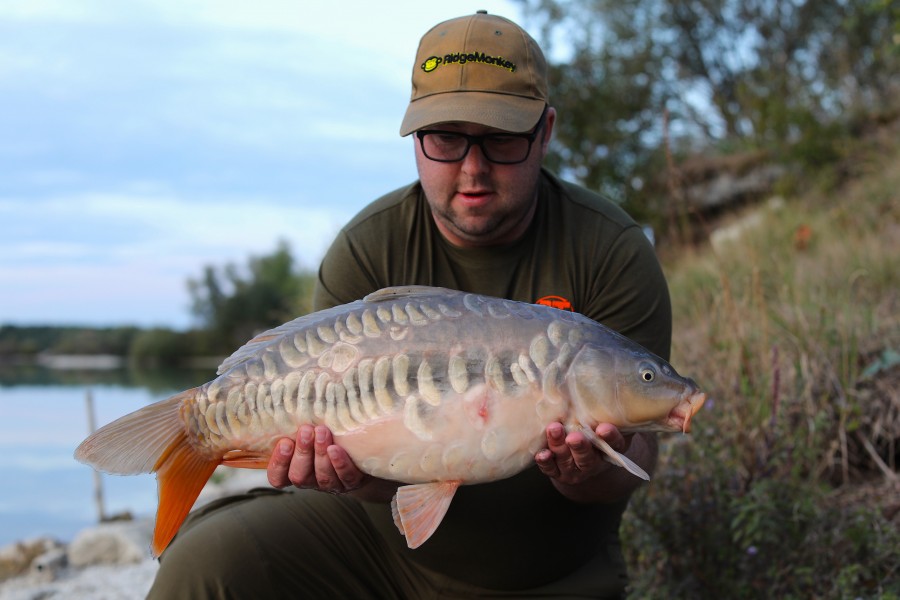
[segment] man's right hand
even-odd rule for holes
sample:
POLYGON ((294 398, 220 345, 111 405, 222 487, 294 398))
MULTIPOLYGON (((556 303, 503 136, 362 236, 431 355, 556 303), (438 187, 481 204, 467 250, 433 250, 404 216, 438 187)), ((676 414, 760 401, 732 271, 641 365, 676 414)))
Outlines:
POLYGON ((390 500, 397 487, 396 483, 371 477, 359 470, 346 451, 335 443, 331 431, 324 425, 314 426, 306 424, 300 426, 295 439, 282 438, 276 444, 267 467, 268 480, 273 487, 282 488, 292 485, 297 487, 339 494, 360 491, 356 495, 365 500, 385 502, 390 500))

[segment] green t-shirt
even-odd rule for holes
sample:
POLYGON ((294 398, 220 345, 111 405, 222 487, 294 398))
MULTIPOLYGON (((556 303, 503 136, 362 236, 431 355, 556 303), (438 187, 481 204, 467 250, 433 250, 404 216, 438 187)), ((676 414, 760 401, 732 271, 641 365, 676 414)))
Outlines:
MULTIPOLYGON (((507 246, 473 249, 455 248, 437 230, 419 182, 387 194, 366 207, 342 229, 321 264, 314 300, 316 310, 350 302, 382 287, 414 284, 439 286, 528 302, 542 302, 579 312, 622 333, 664 358, 668 358, 671 338, 671 309, 667 287, 654 250, 638 225, 623 211, 607 199, 544 171, 539 183, 538 204, 534 221, 521 239, 507 246)), ((441 526, 430 540, 416 550, 408 550, 385 505, 366 505, 367 513, 393 548, 426 567, 472 583, 495 589, 522 589, 557 580, 600 553, 611 553, 609 576, 621 575, 622 566, 617 550, 619 520, 626 504, 586 505, 567 501, 535 467, 505 481, 460 487, 441 526)))

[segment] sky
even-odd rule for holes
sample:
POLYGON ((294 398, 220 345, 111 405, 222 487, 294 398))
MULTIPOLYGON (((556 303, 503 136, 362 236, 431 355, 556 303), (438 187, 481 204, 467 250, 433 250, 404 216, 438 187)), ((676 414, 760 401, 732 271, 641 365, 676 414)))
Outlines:
POLYGON ((271 255, 280 240, 287 241, 298 264, 313 270, 341 226, 371 200, 416 178, 412 142, 397 133, 410 94, 410 77, 419 37, 436 22, 485 9, 528 26, 514 0, 455 0, 451 3, 277 0, 3 0, 0 4, 0 324, 171 327, 182 329, 193 326, 186 280, 199 277, 206 265, 245 264, 250 256, 271 255))

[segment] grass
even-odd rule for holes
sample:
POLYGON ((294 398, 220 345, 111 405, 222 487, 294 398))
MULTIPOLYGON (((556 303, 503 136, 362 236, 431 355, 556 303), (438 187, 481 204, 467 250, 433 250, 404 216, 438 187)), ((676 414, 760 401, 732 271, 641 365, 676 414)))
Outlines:
POLYGON ((664 438, 660 466, 652 484, 635 495, 623 523, 622 536, 632 578, 631 598, 900 598, 900 481, 897 474, 900 433, 900 161, 900 146, 883 140, 855 147, 848 159, 857 174, 836 189, 811 189, 765 211, 762 221, 736 239, 713 248, 686 250, 664 259, 673 298, 675 318, 673 365, 698 381, 713 399, 697 418, 692 436, 664 438))

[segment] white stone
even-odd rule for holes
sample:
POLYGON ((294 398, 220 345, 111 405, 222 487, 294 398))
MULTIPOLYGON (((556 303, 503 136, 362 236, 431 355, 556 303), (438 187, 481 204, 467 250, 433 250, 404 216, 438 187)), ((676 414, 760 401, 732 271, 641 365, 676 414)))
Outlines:
POLYGON ((132 564, 147 559, 150 555, 149 547, 152 535, 152 523, 148 520, 101 523, 95 527, 86 529, 77 534, 69 547, 69 563, 75 567, 106 564, 132 564))

